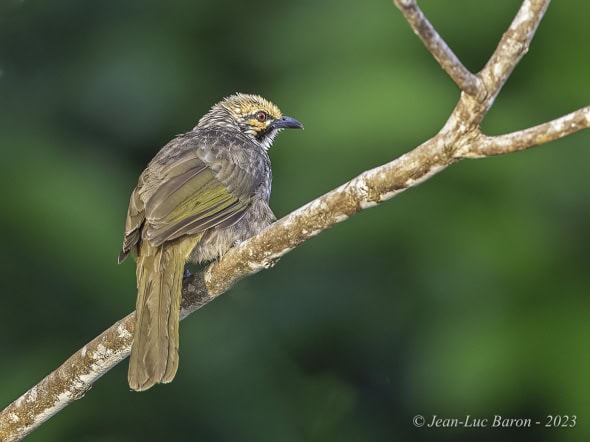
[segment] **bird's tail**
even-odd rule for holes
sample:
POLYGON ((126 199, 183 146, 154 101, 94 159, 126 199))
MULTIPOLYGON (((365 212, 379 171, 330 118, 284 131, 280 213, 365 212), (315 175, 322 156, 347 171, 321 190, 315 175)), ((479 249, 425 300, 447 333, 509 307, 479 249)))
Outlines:
POLYGON ((185 260, 196 243, 196 239, 188 238, 156 247, 150 246, 146 240, 142 243, 140 253, 137 259, 137 281, 138 289, 135 330, 129 363, 128 380, 130 388, 139 391, 146 390, 157 383, 166 383, 172 381, 178 368, 179 322, 180 301, 185 260))

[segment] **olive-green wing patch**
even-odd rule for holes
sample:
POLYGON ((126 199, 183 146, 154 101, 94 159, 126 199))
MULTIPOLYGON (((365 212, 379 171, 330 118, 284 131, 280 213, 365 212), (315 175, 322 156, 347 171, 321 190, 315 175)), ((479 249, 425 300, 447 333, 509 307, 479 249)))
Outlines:
POLYGON ((142 235, 154 246, 159 245, 165 241, 174 239, 187 234, 195 234, 222 223, 230 225, 236 222, 242 217, 248 206, 250 199, 240 199, 229 191, 199 159, 191 159, 188 164, 166 171, 166 177, 146 202, 145 209, 146 222, 142 235))

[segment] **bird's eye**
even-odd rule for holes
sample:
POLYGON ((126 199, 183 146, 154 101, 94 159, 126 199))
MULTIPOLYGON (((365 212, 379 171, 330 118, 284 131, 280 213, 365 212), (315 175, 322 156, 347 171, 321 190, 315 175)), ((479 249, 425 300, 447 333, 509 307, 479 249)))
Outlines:
POLYGON ((268 117, 268 115, 266 112, 262 111, 258 111, 255 115, 256 120, 261 123, 266 121, 268 117))

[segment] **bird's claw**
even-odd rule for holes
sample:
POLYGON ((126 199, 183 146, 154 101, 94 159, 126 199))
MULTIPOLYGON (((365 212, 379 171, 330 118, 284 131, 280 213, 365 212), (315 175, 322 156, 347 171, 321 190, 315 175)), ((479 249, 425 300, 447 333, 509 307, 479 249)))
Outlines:
POLYGON ((280 259, 279 257, 274 257, 276 258, 271 258, 267 259, 262 262, 262 266, 267 270, 272 268, 277 264, 280 259))

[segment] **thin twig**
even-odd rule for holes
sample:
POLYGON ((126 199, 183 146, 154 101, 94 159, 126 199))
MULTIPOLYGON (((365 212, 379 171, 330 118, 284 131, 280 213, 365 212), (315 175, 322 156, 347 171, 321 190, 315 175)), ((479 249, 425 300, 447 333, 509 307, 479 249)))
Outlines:
POLYGON ((479 158, 511 153, 547 143, 577 132, 583 129, 590 128, 590 105, 573 112, 548 122, 526 129, 498 136, 489 136, 483 135, 469 145, 467 150, 463 154, 460 150, 456 153, 458 158, 479 158))
POLYGON ((511 74, 516 65, 528 51, 532 40, 540 22, 545 14, 551 0, 524 0, 509 28, 503 35, 496 49, 483 69, 478 75, 481 79, 487 95, 485 100, 487 112, 493 103, 495 98, 511 74))
POLYGON ((480 87, 480 80, 465 67, 428 20, 418 6, 415 0, 394 0, 394 4, 399 8, 414 31, 444 70, 458 86, 461 90, 470 95, 476 95, 480 87))

